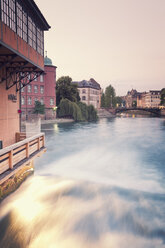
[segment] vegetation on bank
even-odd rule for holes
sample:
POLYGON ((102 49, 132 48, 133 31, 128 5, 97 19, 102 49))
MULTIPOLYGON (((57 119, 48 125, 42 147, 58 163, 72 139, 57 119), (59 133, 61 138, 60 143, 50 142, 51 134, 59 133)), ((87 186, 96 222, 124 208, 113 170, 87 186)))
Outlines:
POLYGON ((96 121, 98 118, 96 109, 91 105, 87 106, 85 103, 79 102, 72 102, 69 100, 65 98, 66 99, 61 99, 60 103, 58 107, 58 112, 57 110, 58 117, 63 118, 71 118, 75 120, 76 121, 96 121))
POLYGON ((75 120, 76 121, 95 121, 98 119, 97 112, 93 105, 89 105, 89 106, 84 103, 80 102, 80 98, 78 89, 77 84, 72 84, 72 80, 69 76, 61 77, 57 80, 56 89, 57 106, 58 106, 57 112, 57 116, 60 118, 71 118, 75 120))
POLYGON ((43 103, 42 105, 40 101, 35 101, 35 104, 33 112, 35 114, 44 114, 45 112, 45 106, 43 103))
POLYGON ((160 105, 165 106, 165 89, 164 87, 161 91, 161 101, 160 105))
POLYGON ((104 108, 109 108, 119 106, 121 106, 122 102, 122 101, 121 97, 117 96, 116 97, 116 93, 114 87, 111 85, 110 84, 107 88, 106 86, 105 93, 104 92, 102 93, 101 102, 101 107, 104 108))

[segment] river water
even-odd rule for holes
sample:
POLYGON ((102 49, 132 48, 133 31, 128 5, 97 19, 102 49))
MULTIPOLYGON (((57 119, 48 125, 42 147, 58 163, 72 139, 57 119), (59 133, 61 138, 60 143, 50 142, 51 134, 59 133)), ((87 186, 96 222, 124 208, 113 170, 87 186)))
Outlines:
POLYGON ((112 119, 103 119, 96 123, 71 123, 42 125, 46 135, 47 152, 35 162, 35 175, 25 181, 18 190, 3 201, 0 206, 0 248, 126 248, 165 248, 165 120, 157 118, 114 118, 112 119))

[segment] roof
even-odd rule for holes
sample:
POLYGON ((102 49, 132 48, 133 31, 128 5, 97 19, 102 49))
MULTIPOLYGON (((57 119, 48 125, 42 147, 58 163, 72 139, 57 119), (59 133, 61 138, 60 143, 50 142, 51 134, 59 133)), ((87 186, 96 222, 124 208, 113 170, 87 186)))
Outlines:
POLYGON ((101 89, 100 84, 98 84, 95 80, 91 78, 89 81, 85 80, 74 82, 72 83, 76 83, 78 86, 78 88, 91 88, 100 90, 101 89))
POLYGON ((27 5, 34 13, 34 16, 38 18, 36 19, 39 19, 40 23, 40 25, 42 25, 43 30, 47 30, 51 27, 50 26, 41 12, 37 5, 34 1, 35 0, 23 0, 23 3, 27 5))
POLYGON ((44 59, 44 65, 51 66, 52 64, 52 60, 51 59, 47 57, 47 54, 44 59))

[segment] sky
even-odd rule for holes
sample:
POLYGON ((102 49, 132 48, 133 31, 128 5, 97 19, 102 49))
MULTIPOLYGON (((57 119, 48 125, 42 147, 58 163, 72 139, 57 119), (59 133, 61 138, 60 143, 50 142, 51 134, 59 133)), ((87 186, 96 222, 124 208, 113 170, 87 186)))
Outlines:
POLYGON ((51 29, 45 32, 45 49, 48 55, 52 60, 53 64, 57 66, 57 79, 62 76, 70 76, 73 81, 88 80, 93 77, 101 86, 104 90, 110 84, 115 88, 117 95, 126 95, 127 91, 133 88, 139 91, 159 90, 165 87, 165 0, 45 0, 35 0, 35 1, 51 27, 51 29))

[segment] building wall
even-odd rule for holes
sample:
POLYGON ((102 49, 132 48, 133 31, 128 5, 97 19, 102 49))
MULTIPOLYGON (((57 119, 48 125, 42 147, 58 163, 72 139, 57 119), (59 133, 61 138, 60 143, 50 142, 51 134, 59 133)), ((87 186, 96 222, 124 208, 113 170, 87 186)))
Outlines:
POLYGON ((18 113, 19 105, 19 93, 16 94, 16 90, 15 87, 10 88, 12 89, 6 90, 6 86, 5 83, 1 83, 0 86, 0 140, 4 141, 3 142, 3 147, 5 147, 15 143, 15 136, 16 132, 19 132, 19 116, 20 114, 18 113), (10 95, 13 95, 17 97, 17 98, 16 102, 12 102, 14 101, 8 99, 9 94, 10 95))
POLYGON ((97 109, 99 109, 101 105, 101 90, 90 88, 85 87, 83 88, 78 88, 81 101, 87 104, 88 105, 92 105, 97 109))
POLYGON ((24 97, 24 101, 21 101, 25 103, 21 105, 22 113, 22 120, 24 120, 28 119, 33 112, 35 105, 35 100, 43 101, 43 104, 45 104, 45 115, 42 117, 45 119, 53 119, 56 117, 56 113, 53 109, 56 105, 56 95, 55 91, 56 85, 56 67, 54 66, 45 66, 45 72, 44 76, 40 76, 37 80, 30 83, 31 87, 31 92, 28 92, 28 87, 30 86, 26 86, 21 94, 22 96, 22 100, 24 97), (36 93, 35 90, 36 85, 38 87, 38 91, 36 93), (31 103, 30 105, 28 99, 31 98, 31 103), (43 92, 42 94, 41 87, 45 90, 43 92))
POLYGON ((146 107, 150 108, 151 106, 151 108, 155 108, 159 107, 161 99, 160 101, 160 93, 155 91, 156 92, 152 91, 154 92, 150 92, 146 93, 145 99, 146 107))

